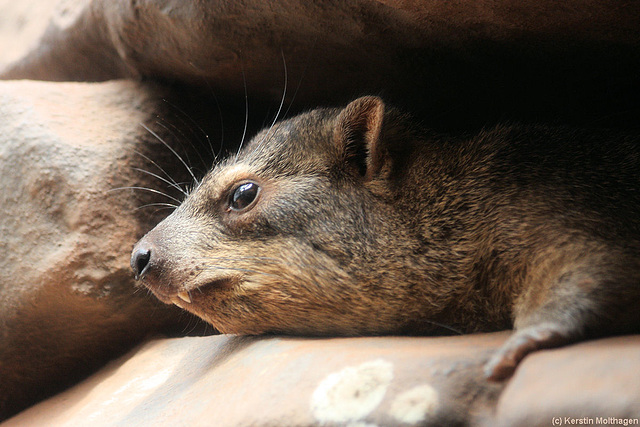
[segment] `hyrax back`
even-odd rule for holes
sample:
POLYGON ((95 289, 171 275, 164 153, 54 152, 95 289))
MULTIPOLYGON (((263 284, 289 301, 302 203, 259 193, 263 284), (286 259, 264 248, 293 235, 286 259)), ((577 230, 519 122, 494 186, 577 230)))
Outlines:
POLYGON ((279 123, 257 135, 240 153, 214 168, 177 210, 146 235, 133 250, 132 268, 161 301, 174 303, 201 317, 224 333, 273 333, 327 335, 469 332, 497 330, 515 326, 517 332, 486 367, 489 378, 506 378, 529 351, 594 336, 640 330, 638 303, 640 292, 640 151, 637 139, 594 131, 573 131, 540 127, 502 126, 462 139, 428 133, 375 97, 364 97, 341 109, 319 109, 279 123))

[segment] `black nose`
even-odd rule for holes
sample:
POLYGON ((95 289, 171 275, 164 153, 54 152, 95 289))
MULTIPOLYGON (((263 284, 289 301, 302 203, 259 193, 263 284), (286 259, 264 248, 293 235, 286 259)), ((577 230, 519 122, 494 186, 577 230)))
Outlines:
POLYGON ((149 249, 140 247, 135 249, 132 255, 130 263, 132 269, 135 275, 136 280, 142 279, 146 273, 148 271, 151 257, 151 250, 149 249))

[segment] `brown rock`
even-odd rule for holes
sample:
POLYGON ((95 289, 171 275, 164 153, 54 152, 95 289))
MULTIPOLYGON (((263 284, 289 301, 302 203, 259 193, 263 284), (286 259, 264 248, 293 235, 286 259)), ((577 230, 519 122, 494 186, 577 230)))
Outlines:
POLYGON ((278 103, 283 93, 286 66, 289 86, 287 100, 296 99, 298 107, 332 103, 344 104, 360 94, 381 93, 393 104, 422 112, 434 125, 484 124, 488 119, 522 117, 587 122, 638 107, 636 94, 640 87, 636 71, 640 66, 640 5, 631 1, 614 8, 600 0, 561 2, 545 1, 451 2, 416 2, 392 0, 320 1, 281 0, 277 2, 208 0, 203 2, 167 0, 88 0, 76 3, 60 1, 39 44, 0 72, 4 78, 95 81, 123 77, 147 76, 212 88, 243 100, 245 80, 250 97, 278 103))
POLYGON ((123 81, 99 84, 24 82, 0 82, 0 245, 2 252, 0 259, 0 418, 76 380, 137 342, 147 334, 188 319, 181 313, 159 303, 145 292, 135 290, 129 266, 129 253, 133 244, 164 212, 138 208, 147 203, 172 201, 149 192, 144 193, 131 190, 111 191, 118 187, 133 186, 154 188, 166 191, 164 183, 131 168, 140 167, 154 168, 137 151, 157 160, 172 154, 144 130, 140 122, 156 128, 154 114, 162 108, 162 91, 155 87, 123 81))
POLYGON ((482 378, 482 363, 507 335, 500 334, 437 338, 384 337, 378 338, 309 339, 224 336, 154 340, 145 344, 75 387, 9 420, 3 427, 26 425, 74 425, 78 424, 156 426, 165 425, 270 426, 353 425, 460 425, 483 413, 501 389, 500 385, 488 383, 482 378))
POLYGON ((625 425, 609 419, 632 419, 637 424, 640 419, 640 336, 623 336, 582 343, 537 353, 532 357, 527 357, 519 367, 515 376, 509 383, 497 402, 495 418, 486 425, 503 426, 516 426, 583 425, 625 425))
POLYGON ((9 64, 20 60, 32 50, 37 48, 52 16, 54 9, 60 0, 28 0, 18 1, 0 0, 0 8, 2 12, 0 16, 0 70, 5 68, 9 64))
POLYGON ((506 332, 450 337, 402 337, 311 339, 223 336, 153 340, 146 343, 76 386, 26 411, 5 423, 3 427, 30 425, 125 425, 148 426, 199 425, 234 426, 242 425, 269 426, 355 425, 362 426, 440 426, 444 425, 527 426, 570 425, 571 420, 594 420, 632 420, 640 419, 640 372, 636 369, 640 354, 640 336, 617 337, 583 343, 559 349, 541 351, 528 356, 506 386, 488 382, 482 378, 482 364, 507 337, 506 332))

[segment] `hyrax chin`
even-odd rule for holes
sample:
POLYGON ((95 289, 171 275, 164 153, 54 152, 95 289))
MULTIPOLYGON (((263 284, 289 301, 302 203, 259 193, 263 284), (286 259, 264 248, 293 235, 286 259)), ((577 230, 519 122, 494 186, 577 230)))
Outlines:
POLYGON ((240 334, 275 333, 309 335, 427 334, 486 331, 515 327, 516 332, 486 366, 487 377, 497 380, 508 377, 528 352, 592 337, 640 330, 640 173, 639 141, 603 132, 503 125, 466 138, 445 137, 422 130, 397 111, 387 108, 378 97, 357 98, 344 109, 319 109, 279 123, 257 135, 238 155, 216 166, 176 210, 134 247, 131 264, 137 277, 163 302, 173 303, 205 319, 222 332, 240 334))

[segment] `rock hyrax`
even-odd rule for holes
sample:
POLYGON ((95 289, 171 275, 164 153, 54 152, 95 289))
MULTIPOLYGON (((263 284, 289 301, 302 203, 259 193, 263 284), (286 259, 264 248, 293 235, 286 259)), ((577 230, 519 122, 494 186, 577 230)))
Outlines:
POLYGON ((447 137, 419 128, 407 117, 373 97, 363 97, 340 109, 318 109, 281 122, 259 133, 241 152, 216 166, 175 211, 142 239, 133 250, 132 265, 136 275, 161 301, 176 304, 206 320, 222 332, 242 334, 274 333, 308 335, 437 334, 455 330, 465 332, 490 331, 515 327, 515 333, 485 367, 489 379, 507 378, 526 353, 591 337, 640 331, 640 140, 601 131, 581 131, 533 126, 502 125, 467 137, 447 137))

